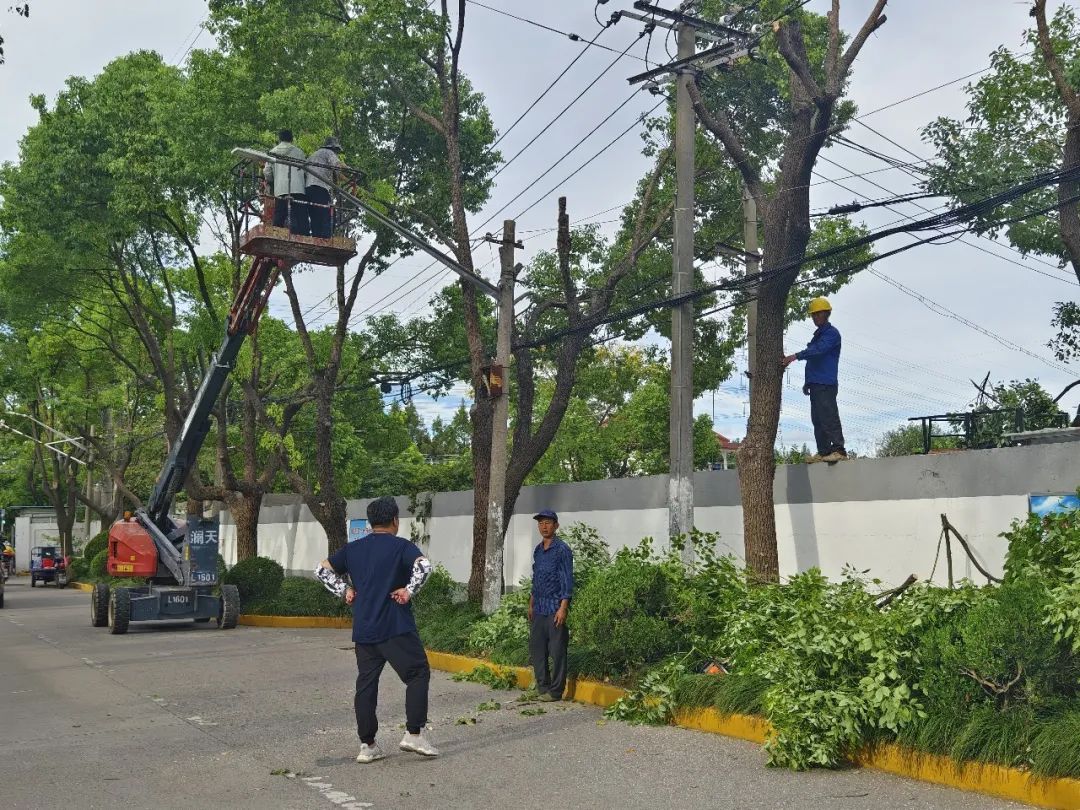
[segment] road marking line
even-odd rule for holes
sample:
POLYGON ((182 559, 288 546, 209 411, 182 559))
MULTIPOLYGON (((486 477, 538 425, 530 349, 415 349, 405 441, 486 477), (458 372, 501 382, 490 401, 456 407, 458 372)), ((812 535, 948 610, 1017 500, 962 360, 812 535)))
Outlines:
POLYGON ((359 801, 354 797, 340 790, 336 790, 330 782, 324 781, 324 777, 304 777, 301 781, 318 790, 322 796, 332 803, 346 810, 358 810, 375 807, 371 803, 359 801))

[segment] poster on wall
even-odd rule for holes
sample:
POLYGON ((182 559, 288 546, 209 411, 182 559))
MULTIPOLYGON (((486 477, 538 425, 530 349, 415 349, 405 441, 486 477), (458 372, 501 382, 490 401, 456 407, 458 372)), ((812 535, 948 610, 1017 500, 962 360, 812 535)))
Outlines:
POLYGON ((367 519, 361 518, 355 518, 349 520, 349 526, 348 541, 352 542, 368 534, 369 530, 367 519))
POLYGON ((1069 512, 1080 509, 1080 496, 1076 493, 1060 493, 1056 494, 1029 494, 1029 513, 1041 517, 1051 514, 1057 514, 1069 512))

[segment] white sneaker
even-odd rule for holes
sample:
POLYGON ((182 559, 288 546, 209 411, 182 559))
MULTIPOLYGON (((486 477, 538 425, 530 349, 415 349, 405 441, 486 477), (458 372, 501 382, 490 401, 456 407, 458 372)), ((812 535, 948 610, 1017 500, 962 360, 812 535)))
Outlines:
POLYGON ((384 758, 385 754, 377 743, 370 745, 361 742, 360 752, 355 759, 356 763, 365 764, 384 758))
POLYGON ((436 746, 428 739, 426 729, 422 728, 419 734, 414 735, 407 732, 398 746, 403 750, 414 752, 423 756, 432 757, 438 756, 439 752, 436 746))

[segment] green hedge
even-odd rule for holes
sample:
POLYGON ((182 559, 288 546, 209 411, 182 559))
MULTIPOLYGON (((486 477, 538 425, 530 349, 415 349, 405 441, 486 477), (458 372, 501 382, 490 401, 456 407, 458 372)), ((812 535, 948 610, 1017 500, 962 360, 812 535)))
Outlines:
POLYGON ((241 606, 245 609, 252 605, 263 603, 274 598, 278 593, 284 579, 284 570, 280 564, 266 557, 252 557, 238 562, 222 576, 222 582, 235 585, 239 592, 241 606))
POLYGON ((351 608, 341 599, 329 593, 319 581, 310 578, 289 576, 283 578, 277 591, 273 596, 253 602, 247 612, 265 615, 328 617, 351 616, 351 608))
POLYGON ((89 576, 94 582, 107 577, 107 549, 103 548, 97 552, 91 560, 89 566, 89 576))
POLYGON ((96 555, 107 548, 109 529, 104 529, 89 540, 84 547, 82 551, 83 558, 88 561, 92 561, 96 555))

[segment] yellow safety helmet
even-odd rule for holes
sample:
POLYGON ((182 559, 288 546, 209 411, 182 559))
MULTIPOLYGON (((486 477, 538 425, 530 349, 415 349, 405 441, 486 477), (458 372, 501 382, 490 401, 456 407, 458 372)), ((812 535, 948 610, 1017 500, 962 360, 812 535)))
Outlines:
POLYGON ((827 299, 823 297, 816 297, 809 303, 808 314, 812 315, 818 312, 831 312, 832 308, 831 305, 827 299))

